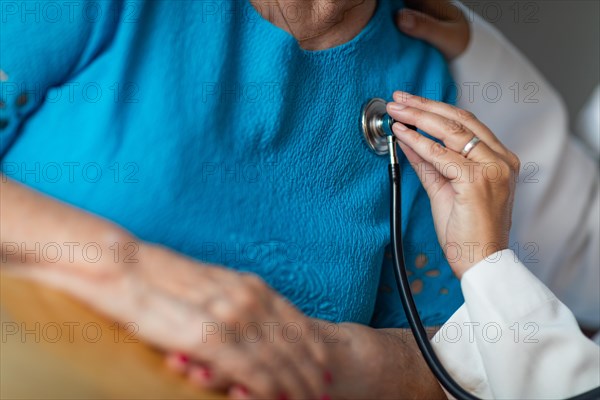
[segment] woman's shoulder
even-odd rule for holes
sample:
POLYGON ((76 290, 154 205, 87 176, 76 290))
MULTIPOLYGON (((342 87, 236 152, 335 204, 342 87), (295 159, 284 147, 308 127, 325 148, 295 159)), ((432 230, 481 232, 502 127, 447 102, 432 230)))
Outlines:
POLYGON ((66 1, 2 2, 2 31, 0 37, 0 100, 3 106, 0 110, 2 137, 0 156, 19 124, 21 119, 39 106, 43 101, 48 89, 68 81, 100 55, 110 42, 116 31, 119 24, 123 23, 124 14, 131 5, 120 0, 108 1, 95 1, 86 0, 76 2, 66 1))
POLYGON ((56 73, 64 75, 70 72, 81 61, 93 55, 113 34, 117 25, 121 22, 125 5, 121 0, 99 2, 87 0, 79 2, 62 1, 56 2, 13 2, 3 4, 2 8, 1 65, 6 74, 20 77, 39 66, 49 74, 59 69, 56 73))

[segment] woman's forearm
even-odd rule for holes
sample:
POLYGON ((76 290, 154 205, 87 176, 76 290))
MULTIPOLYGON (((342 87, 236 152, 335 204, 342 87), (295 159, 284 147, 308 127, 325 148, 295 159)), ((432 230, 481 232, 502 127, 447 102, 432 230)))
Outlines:
POLYGON ((382 376, 389 395, 401 393, 412 394, 411 397, 417 398, 434 399, 446 399, 447 397, 437 380, 428 367, 416 343, 413 335, 410 329, 384 329, 376 332, 376 334, 384 336, 384 341, 388 343, 384 348, 386 370, 382 376))
MULTIPOLYGON (((76 271, 89 271, 96 274, 109 270, 113 267, 120 268, 124 260, 132 250, 126 251, 127 246, 138 246, 138 241, 122 228, 111 222, 51 198, 1 175, 0 180, 0 212, 2 219, 0 226, 1 255, 2 263, 29 265, 57 265, 62 269, 71 267, 76 271)), ((345 376, 338 376, 335 381, 340 385, 341 393, 352 393, 358 398, 374 397, 379 398, 415 397, 422 398, 445 398, 443 392, 427 367, 409 331, 403 330, 378 330, 355 324, 340 324, 340 339, 335 345, 340 366, 345 376), (348 385, 356 387, 348 391, 348 385)), ((99 308, 105 311, 113 309, 101 304, 99 308)), ((147 253, 142 249, 140 257, 147 253)), ((107 295, 104 300, 110 302, 107 295)), ((86 299, 93 303, 95 299, 86 299)))
POLYGON ((133 258, 138 246, 135 238, 123 229, 111 222, 51 198, 12 180, 0 174, 0 214, 2 218, 0 225, 0 237, 1 245, 0 252, 2 263, 71 266, 79 270, 103 271, 112 265, 127 258, 133 258))
POLYGON ((351 391, 346 388, 345 393, 355 393, 357 398, 413 398, 446 399, 445 394, 425 362, 409 329, 383 329, 379 330, 353 323, 344 323, 339 325, 340 339, 337 343, 339 350, 345 353, 344 365, 348 366, 346 374, 340 381, 344 385, 356 385, 355 389, 351 391))

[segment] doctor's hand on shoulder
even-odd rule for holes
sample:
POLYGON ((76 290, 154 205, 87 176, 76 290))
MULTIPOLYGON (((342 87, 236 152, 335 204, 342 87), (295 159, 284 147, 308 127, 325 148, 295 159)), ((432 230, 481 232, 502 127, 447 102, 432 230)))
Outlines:
POLYGON ((449 0, 405 0, 406 7, 398 12, 396 16, 396 22, 400 30, 407 35, 423 40, 435 47, 445 56, 448 61, 452 61, 464 53, 468 46, 471 38, 471 28, 467 18, 459 7, 449 0))
POLYGON ((402 92, 395 92, 394 101, 388 104, 387 111, 396 122, 393 126, 393 131, 402 150, 416 172, 430 198, 437 236, 452 269, 459 279, 469 269, 483 259, 497 252, 508 248, 514 195, 520 164, 518 157, 504 146, 489 129, 472 114, 456 107, 402 92), (405 126, 412 125, 441 141, 443 145, 429 137, 405 126))

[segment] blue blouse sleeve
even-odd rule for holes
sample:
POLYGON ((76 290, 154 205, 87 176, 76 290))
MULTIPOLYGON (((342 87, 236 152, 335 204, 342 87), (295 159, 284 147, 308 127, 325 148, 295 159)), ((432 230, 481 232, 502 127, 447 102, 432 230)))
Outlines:
MULTIPOLYGON (((76 78, 78 71, 90 64, 108 45, 117 25, 122 19, 123 6, 121 0, 101 2, 87 0, 79 2, 65 1, 3 2, 1 11, 2 23, 0 41, 0 160, 13 142, 21 127, 42 103, 57 100, 49 96, 49 90, 71 80, 75 83, 71 87, 77 87, 76 78)), ((60 95, 69 96, 68 90, 60 95)))

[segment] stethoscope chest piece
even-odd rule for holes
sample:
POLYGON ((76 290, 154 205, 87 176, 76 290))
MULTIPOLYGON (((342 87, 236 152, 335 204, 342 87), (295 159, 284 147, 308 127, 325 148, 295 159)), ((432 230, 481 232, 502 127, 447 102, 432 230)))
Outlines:
POLYGON ((362 109, 360 124, 363 135, 369 147, 378 155, 384 155, 388 153, 387 137, 392 135, 391 125, 393 124, 393 120, 388 115, 386 109, 387 102, 380 98, 373 98, 364 105, 362 109))

